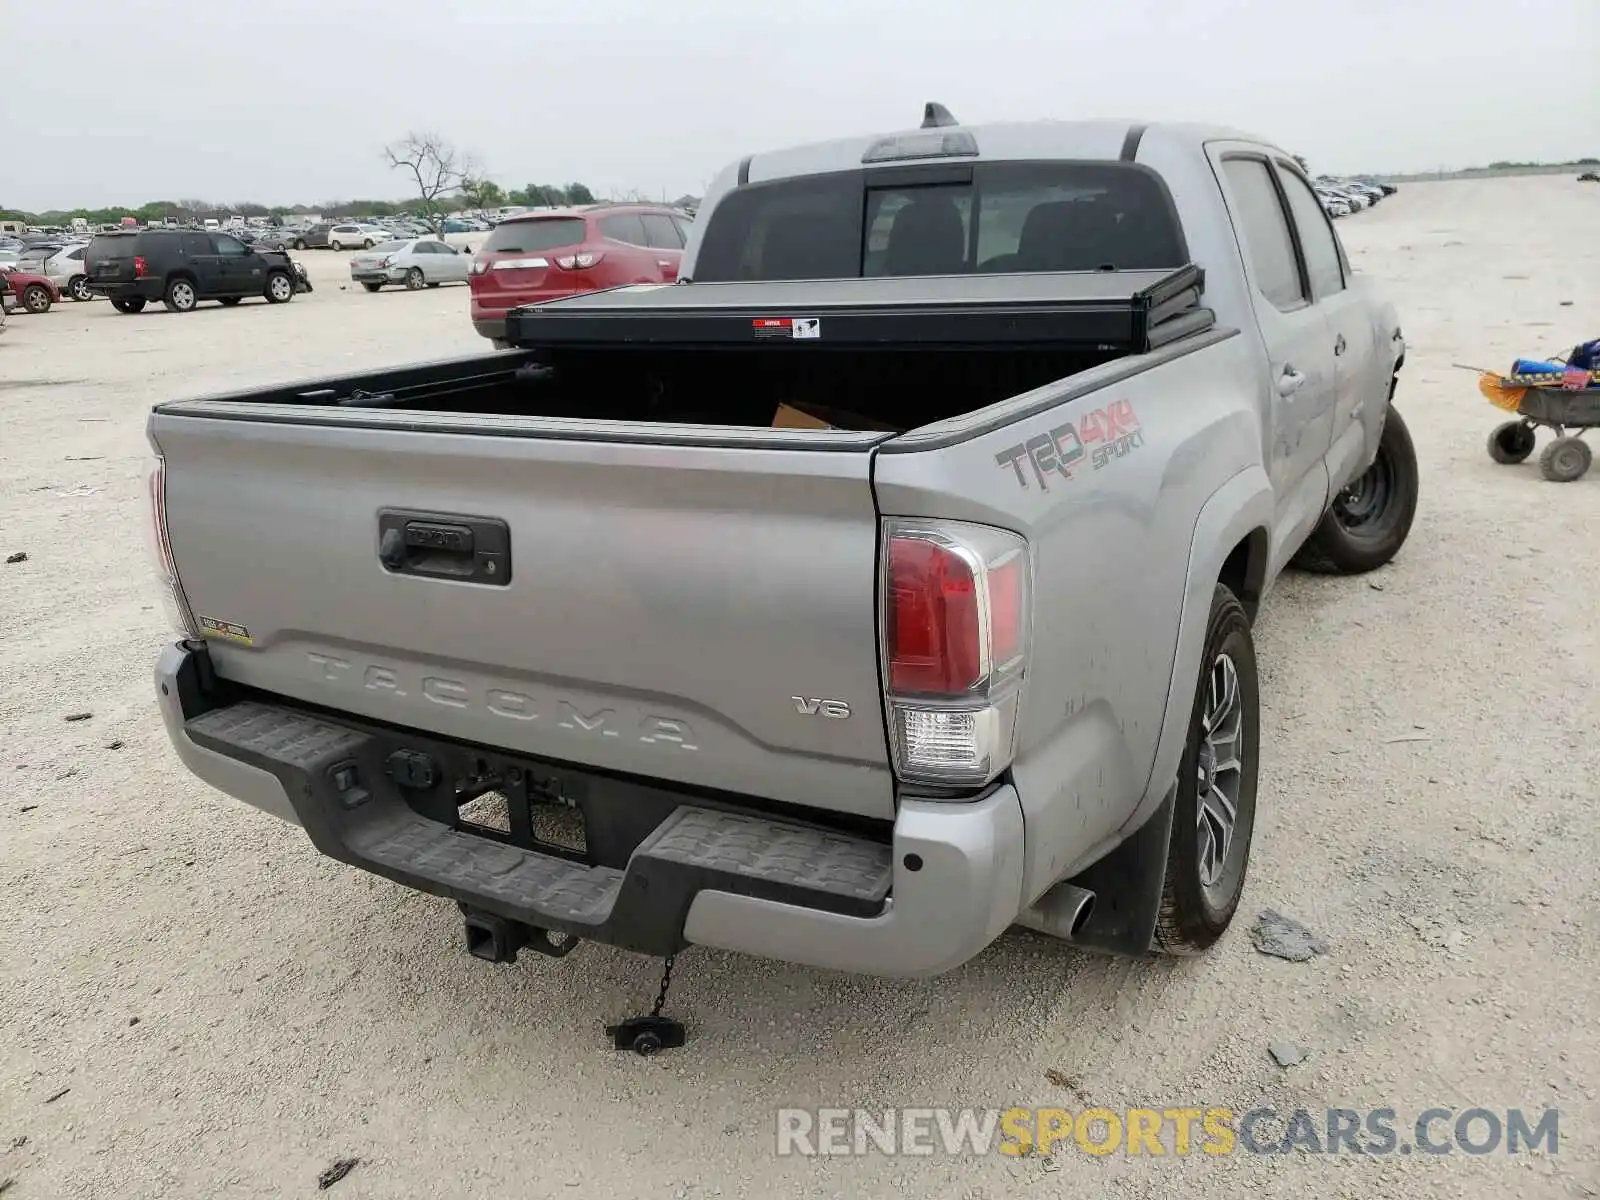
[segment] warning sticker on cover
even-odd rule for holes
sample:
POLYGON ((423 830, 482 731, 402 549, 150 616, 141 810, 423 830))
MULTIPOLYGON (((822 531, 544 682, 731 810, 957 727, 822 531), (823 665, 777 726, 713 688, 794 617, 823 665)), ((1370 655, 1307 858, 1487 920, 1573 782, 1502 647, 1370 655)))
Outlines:
POLYGON ((759 318, 752 321, 753 335, 758 338, 777 338, 807 340, 821 338, 820 318, 786 318, 759 318))

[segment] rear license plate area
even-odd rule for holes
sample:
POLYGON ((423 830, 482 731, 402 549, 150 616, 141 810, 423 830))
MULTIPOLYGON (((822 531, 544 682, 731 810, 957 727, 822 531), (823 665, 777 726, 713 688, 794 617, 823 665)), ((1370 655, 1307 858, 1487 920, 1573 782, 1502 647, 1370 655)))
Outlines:
POLYGON ((625 869, 633 850, 680 806, 693 801, 682 794, 650 785, 515 755, 502 754, 395 730, 382 741, 381 757, 388 780, 413 812, 466 834, 587 865, 625 869))

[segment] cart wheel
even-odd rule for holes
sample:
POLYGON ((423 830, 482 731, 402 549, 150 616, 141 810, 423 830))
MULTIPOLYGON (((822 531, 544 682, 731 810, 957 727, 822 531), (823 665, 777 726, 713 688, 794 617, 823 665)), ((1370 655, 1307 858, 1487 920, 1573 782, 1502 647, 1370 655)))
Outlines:
POLYGON ((1563 436, 1550 443, 1542 453, 1540 461, 1541 472, 1546 480, 1557 482, 1570 482, 1578 480, 1588 471, 1592 460, 1592 452, 1587 443, 1576 437, 1563 436))
POLYGON ((1534 449, 1536 440, 1533 428, 1522 421, 1511 421, 1498 426, 1491 434, 1488 441, 1488 452, 1495 462, 1503 464, 1514 464, 1522 462, 1528 458, 1534 449))

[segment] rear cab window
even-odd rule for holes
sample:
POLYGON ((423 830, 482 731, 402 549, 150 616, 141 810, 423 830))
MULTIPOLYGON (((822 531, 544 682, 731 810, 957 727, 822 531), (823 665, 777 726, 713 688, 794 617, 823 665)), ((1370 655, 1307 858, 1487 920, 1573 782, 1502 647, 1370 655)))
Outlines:
POLYGON ((1162 180, 1147 169, 1130 164, 1098 162, 997 162, 974 164, 961 180, 942 182, 934 171, 922 183, 903 170, 846 172, 753 185, 731 193, 708 216, 694 275, 701 281, 848 278, 867 276, 1157 269, 1185 266, 1187 253, 1176 212, 1162 180))
POLYGON ((587 224, 582 217, 552 217, 504 222, 496 226, 489 234, 482 247, 482 253, 525 253, 558 249, 582 244, 586 240, 587 224))

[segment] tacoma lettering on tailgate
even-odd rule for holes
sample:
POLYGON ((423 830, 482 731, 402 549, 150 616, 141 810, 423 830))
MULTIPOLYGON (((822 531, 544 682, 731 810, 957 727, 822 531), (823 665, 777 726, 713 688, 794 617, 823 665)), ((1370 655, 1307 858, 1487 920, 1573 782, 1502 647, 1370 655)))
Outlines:
POLYGON ((474 688, 445 676, 417 673, 377 663, 359 664, 327 654, 308 652, 308 659, 324 681, 400 698, 415 697, 439 706, 485 712, 505 720, 525 723, 541 722, 564 733, 596 738, 630 738, 646 745, 691 752, 700 749, 689 724, 680 718, 593 705, 551 693, 539 694, 497 687, 474 688))

